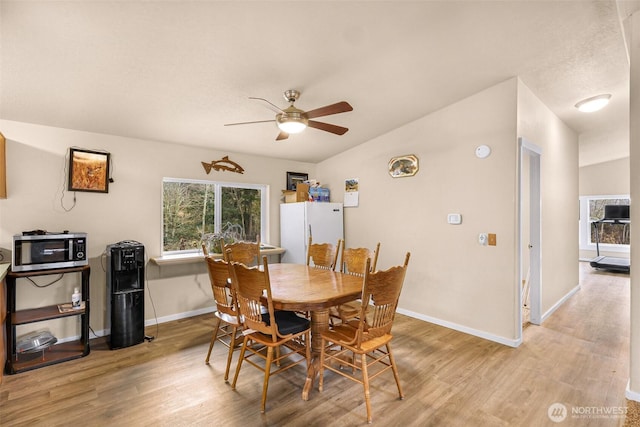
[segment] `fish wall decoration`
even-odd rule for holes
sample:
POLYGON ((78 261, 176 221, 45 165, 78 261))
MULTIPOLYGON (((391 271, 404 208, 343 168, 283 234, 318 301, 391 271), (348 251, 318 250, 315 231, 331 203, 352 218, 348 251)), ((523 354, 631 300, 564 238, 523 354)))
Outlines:
POLYGON ((211 163, 201 162, 201 163, 205 170, 208 175, 212 169, 216 171, 228 171, 243 174, 244 170, 240 165, 235 162, 230 160, 228 156, 224 156, 222 159, 209 162, 211 163))

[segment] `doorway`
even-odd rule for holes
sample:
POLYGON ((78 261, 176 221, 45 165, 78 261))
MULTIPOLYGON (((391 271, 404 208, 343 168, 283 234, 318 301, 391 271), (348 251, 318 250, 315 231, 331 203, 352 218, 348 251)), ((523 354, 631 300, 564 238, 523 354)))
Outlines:
POLYGON ((542 321, 541 302, 542 274, 541 251, 542 238, 541 229, 541 164, 542 148, 523 138, 518 138, 519 152, 518 163, 519 176, 518 191, 519 195, 518 218, 518 285, 519 327, 519 339, 522 340, 523 314, 528 314, 530 324, 540 325, 542 321), (525 309, 529 313, 524 313, 525 309))

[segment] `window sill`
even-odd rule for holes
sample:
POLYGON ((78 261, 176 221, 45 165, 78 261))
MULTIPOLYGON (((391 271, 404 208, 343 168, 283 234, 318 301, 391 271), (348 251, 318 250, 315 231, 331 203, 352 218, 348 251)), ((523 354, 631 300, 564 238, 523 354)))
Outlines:
MULTIPOLYGON (((624 245, 606 244, 602 243, 598 246, 600 246, 600 252, 614 252, 630 254, 630 245, 624 245)), ((580 246, 579 250, 587 251, 591 251, 595 252, 597 249, 595 244, 589 244, 585 246, 580 246)))
MULTIPOLYGON (((161 256, 150 258, 150 261, 160 266, 167 265, 172 265, 202 262, 205 256, 201 253, 188 253, 190 254, 170 255, 161 256)), ((271 246, 264 246, 264 248, 260 250, 260 254, 268 256, 273 255, 280 255, 286 251, 284 248, 282 248, 271 246)), ((210 254, 214 258, 222 259, 222 254, 210 254)))

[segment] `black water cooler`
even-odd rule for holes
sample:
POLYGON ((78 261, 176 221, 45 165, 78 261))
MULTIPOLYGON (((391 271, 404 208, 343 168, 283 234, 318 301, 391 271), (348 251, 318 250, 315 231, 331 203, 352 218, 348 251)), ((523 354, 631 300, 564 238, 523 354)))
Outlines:
POLYGON ((110 342, 111 349, 115 349, 127 347, 141 343, 145 340, 144 325, 144 296, 145 266, 144 246, 139 242, 128 240, 112 244, 107 246, 107 312, 111 320, 110 327, 111 331, 110 342))

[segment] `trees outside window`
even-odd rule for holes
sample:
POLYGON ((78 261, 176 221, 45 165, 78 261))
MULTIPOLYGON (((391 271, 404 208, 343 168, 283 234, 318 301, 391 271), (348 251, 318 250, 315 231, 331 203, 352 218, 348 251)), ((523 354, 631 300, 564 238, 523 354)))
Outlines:
MULTIPOLYGON (((630 245, 630 227, 626 225, 604 223, 591 227, 590 239, 590 243, 595 244, 597 237, 601 244, 630 245)), ((629 205, 629 199, 619 198, 611 199, 589 199, 589 213, 592 222, 604 218, 605 205, 629 205)))
POLYGON ((214 239, 222 236, 234 240, 256 241, 256 237, 264 241, 263 231, 267 209, 266 185, 225 183, 221 182, 163 178, 163 214, 162 235, 163 253, 196 252, 200 250, 203 241, 210 243, 214 239))
POLYGON ((586 196, 580 197, 580 249, 595 250, 596 234, 597 233, 601 247, 603 246, 610 250, 624 252, 628 252, 630 245, 630 224, 599 224, 593 226, 593 222, 604 218, 605 205, 630 205, 630 197, 627 195, 603 195, 601 196, 586 196))

